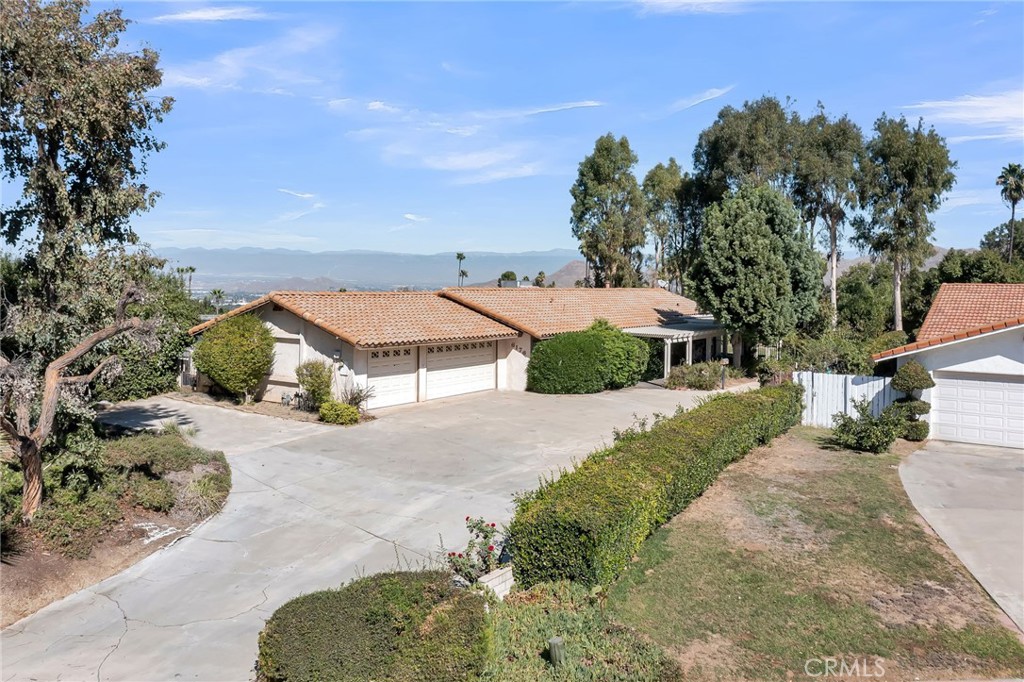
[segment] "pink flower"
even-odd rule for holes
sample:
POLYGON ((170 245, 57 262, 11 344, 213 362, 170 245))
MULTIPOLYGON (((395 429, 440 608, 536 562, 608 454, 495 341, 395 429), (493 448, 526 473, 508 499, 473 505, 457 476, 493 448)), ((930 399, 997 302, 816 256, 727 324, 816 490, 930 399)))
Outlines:
POLYGON ((495 549, 496 548, 492 545, 488 546, 488 552, 493 552, 495 549))

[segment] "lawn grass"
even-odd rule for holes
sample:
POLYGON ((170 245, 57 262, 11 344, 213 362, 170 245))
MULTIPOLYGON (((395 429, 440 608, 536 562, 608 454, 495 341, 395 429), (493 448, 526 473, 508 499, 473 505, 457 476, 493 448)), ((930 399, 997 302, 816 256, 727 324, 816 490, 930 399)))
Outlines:
POLYGON ((898 478, 899 454, 863 455, 829 448, 824 431, 799 428, 729 468, 708 494, 650 538, 636 560, 609 592, 608 611, 616 620, 645 634, 676 657, 688 680, 713 679, 785 680, 810 678, 805 669, 808 660, 838 657, 872 666, 879 657, 887 680, 983 678, 1024 675, 1024 647, 1014 633, 1002 625, 989 598, 942 545, 921 526, 898 478))

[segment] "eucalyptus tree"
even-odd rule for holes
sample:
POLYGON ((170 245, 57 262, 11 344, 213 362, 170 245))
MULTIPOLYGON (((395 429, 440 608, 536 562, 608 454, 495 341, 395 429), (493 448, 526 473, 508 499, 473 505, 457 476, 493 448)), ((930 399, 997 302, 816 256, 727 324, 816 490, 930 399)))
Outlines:
POLYGON ((902 289, 903 276, 920 265, 934 251, 929 239, 935 228, 928 215, 940 207, 943 194, 952 188, 955 181, 956 162, 951 159, 944 139, 931 128, 926 130, 922 119, 912 129, 903 116, 896 120, 883 114, 874 125, 875 135, 867 142, 865 155, 859 169, 857 182, 860 204, 867 213, 853 220, 855 243, 868 250, 873 257, 887 261, 893 268, 893 318, 895 330, 903 331, 902 289))
POLYGON ((677 240, 681 234, 680 193, 683 181, 681 169, 674 158, 670 158, 667 164, 658 163, 646 174, 642 185, 646 208, 647 230, 654 242, 654 262, 656 278, 678 279, 678 273, 670 267, 666 256, 669 240, 677 240))
POLYGON ((151 207, 158 196, 143 181, 148 156, 162 148, 152 129, 172 109, 172 99, 151 96, 161 82, 157 52, 145 48, 134 53, 117 49, 127 23, 118 9, 91 13, 85 0, 10 0, 4 4, 0 33, 0 129, 4 177, 21 187, 21 194, 2 206, 0 234, 23 255, 23 274, 15 297, 4 297, 3 327, 0 333, 0 426, 15 440, 24 476, 23 517, 30 519, 41 502, 43 491, 41 451, 54 430, 59 404, 85 409, 84 395, 95 379, 114 370, 118 361, 109 351, 109 340, 129 333, 148 338, 153 326, 132 312, 144 293, 137 285, 139 269, 149 274, 157 266, 143 254, 128 254, 120 247, 138 242, 129 222, 132 216, 151 207))
POLYGON ((809 225, 808 234, 813 239, 815 223, 820 219, 826 229, 825 235, 827 247, 832 314, 831 323, 834 329, 836 323, 839 244, 843 236, 842 231, 849 211, 857 208, 858 202, 856 181, 858 160, 863 153, 864 145, 861 129, 845 115, 835 120, 831 120, 819 102, 817 114, 806 121, 797 147, 793 193, 809 225))
POLYGON ((646 242, 646 220, 644 196, 632 170, 637 162, 637 156, 632 150, 626 137, 616 138, 609 132, 596 141, 594 151, 579 164, 578 178, 570 190, 573 201, 570 222, 573 234, 580 242, 580 250, 591 269, 595 287, 625 287, 638 285, 641 281, 642 249, 646 242))

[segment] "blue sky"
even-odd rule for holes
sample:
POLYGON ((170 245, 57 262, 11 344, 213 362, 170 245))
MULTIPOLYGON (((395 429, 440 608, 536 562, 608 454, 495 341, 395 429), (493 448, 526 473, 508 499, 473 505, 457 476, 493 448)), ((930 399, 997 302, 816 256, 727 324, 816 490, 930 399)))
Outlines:
POLYGON ((123 12, 133 21, 125 46, 148 44, 161 52, 165 93, 176 97, 175 109, 157 131, 169 146, 151 160, 148 182, 164 194, 154 210, 135 221, 141 238, 158 246, 281 247, 315 250, 368 249, 424 253, 460 250, 524 251, 576 246, 568 222, 576 167, 602 133, 626 134, 639 156, 637 176, 672 155, 688 170, 696 137, 724 107, 769 94, 794 98, 796 110, 809 115, 819 100, 834 114, 847 113, 867 131, 881 112, 921 116, 945 136, 959 165, 957 185, 935 217, 935 242, 944 246, 975 246, 984 231, 1009 218, 993 180, 1006 162, 1024 162, 1024 3, 693 3, 661 0, 648 2, 508 3, 127 3, 123 12))

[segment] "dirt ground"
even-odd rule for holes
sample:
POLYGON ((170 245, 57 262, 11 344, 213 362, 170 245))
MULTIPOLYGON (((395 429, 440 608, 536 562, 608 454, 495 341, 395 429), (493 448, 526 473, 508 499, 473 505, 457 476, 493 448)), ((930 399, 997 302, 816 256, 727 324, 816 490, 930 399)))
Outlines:
POLYGON ((888 648, 883 675, 871 675, 882 680, 964 680, 1004 676, 1021 665, 1022 651, 1012 640, 1024 637, 920 517, 907 499, 895 471, 900 460, 920 445, 899 440, 890 454, 879 456, 857 454, 828 447, 824 431, 799 427, 730 466, 705 493, 667 525, 660 548, 639 557, 634 569, 645 577, 628 578, 620 613, 627 624, 648 634, 676 658, 690 680, 804 679, 795 650, 825 642, 852 659, 857 646, 874 647, 864 653, 862 664, 873 666, 878 650, 888 648), (817 599, 816 611, 804 607, 805 599, 817 599), (751 598, 760 605, 729 606, 751 598), (760 586, 749 593, 743 591, 752 579, 760 586), (860 620, 852 626, 841 613, 860 620), (825 633, 820 638, 799 631, 825 633))
POLYGON ((0 612, 0 629, 5 627, 55 601, 116 574, 183 536, 191 527, 187 521, 166 515, 138 510, 130 512, 118 524, 107 530, 104 538, 94 548, 87 559, 73 559, 54 551, 47 550, 39 539, 28 532, 21 532, 18 547, 8 554, 6 550, 0 566, 0 592, 3 596, 0 612))

